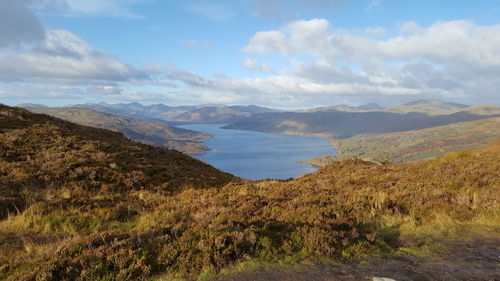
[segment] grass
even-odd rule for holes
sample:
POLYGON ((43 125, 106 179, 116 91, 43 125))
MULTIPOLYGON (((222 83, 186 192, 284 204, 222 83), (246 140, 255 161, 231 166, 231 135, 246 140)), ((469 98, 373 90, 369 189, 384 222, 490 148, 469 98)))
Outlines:
POLYGON ((338 156, 322 156, 301 162, 312 164, 318 166, 325 166, 330 164, 335 161, 357 158, 380 163, 403 163, 433 158, 451 153, 455 151, 476 149, 500 137, 500 117, 495 117, 481 120, 457 123, 420 130, 397 133, 383 134, 361 135, 343 139, 331 139, 331 143, 336 149, 339 154, 338 156))

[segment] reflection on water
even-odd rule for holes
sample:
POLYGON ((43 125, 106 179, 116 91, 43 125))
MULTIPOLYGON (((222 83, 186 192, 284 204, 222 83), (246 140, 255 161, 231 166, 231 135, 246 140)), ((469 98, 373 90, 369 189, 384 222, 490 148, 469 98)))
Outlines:
POLYGON ((285 179, 292 177, 296 177, 303 174, 314 172, 317 168, 307 164, 295 163, 300 160, 306 160, 312 157, 336 154, 335 149, 330 145, 326 139, 307 137, 271 134, 248 131, 219 129, 224 125, 214 124, 191 124, 179 126, 183 128, 200 131, 211 134, 213 138, 205 142, 212 150, 203 155, 193 156, 204 161, 214 166, 219 169, 243 178, 256 180, 268 178, 285 179))

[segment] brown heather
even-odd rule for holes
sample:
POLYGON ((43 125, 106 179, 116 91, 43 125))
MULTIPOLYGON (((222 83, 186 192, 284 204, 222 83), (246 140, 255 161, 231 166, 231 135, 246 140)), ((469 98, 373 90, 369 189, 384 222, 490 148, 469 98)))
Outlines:
POLYGON ((194 279, 253 262, 294 263, 323 260, 349 260, 428 245, 430 239, 467 239, 486 236, 500 240, 500 140, 480 150, 457 152, 429 161, 397 165, 380 165, 358 160, 340 161, 295 180, 243 181, 175 151, 131 142, 118 133, 76 125, 46 116, 29 113, 23 110, 2 106, 0 110, 0 212, 0 280, 148 280, 176 278, 194 279))

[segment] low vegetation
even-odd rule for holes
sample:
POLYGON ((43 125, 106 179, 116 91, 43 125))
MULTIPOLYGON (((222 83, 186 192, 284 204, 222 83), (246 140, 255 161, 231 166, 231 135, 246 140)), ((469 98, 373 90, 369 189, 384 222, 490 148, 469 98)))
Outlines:
POLYGON ((435 115, 419 112, 399 113, 383 111, 363 111, 353 112, 334 110, 307 112, 277 112, 256 114, 247 118, 224 127, 225 129, 247 130, 271 133, 329 137, 340 138, 348 138, 361 135, 372 134, 383 134, 418 130, 457 123, 485 119, 500 116, 500 107, 491 106, 487 107, 473 108, 470 112, 467 109, 449 114, 435 115))
POLYGON ((158 146, 164 146, 169 148, 178 150, 187 154, 203 154, 210 148, 199 142, 212 137, 208 134, 180 128, 168 124, 164 121, 157 121, 157 122, 142 120, 99 112, 94 110, 70 107, 57 108, 39 107, 26 107, 32 112, 46 114, 58 118, 82 125, 106 129, 121 133, 133 140, 158 146))
POLYGON ((161 104, 156 104, 145 106, 136 102, 131 103, 109 104, 104 103, 92 104, 82 104, 75 107, 91 109, 98 111, 141 119, 150 120, 161 120, 178 123, 213 123, 224 124, 236 122, 257 113, 270 112, 277 111, 272 109, 253 105, 245 106, 230 106, 218 104, 212 104, 189 106, 169 106, 161 104))
POLYGON ((322 156, 303 162, 318 166, 325 166, 330 164, 335 161, 351 159, 360 159, 382 163, 402 163, 425 159, 434 158, 455 151, 470 149, 476 149, 500 137, 500 117, 496 117, 475 121, 455 123, 447 126, 441 126, 420 130, 399 133, 383 134, 378 134, 341 139, 331 139, 331 142, 338 152, 338 156, 322 156))
POLYGON ((353 260, 361 257, 395 252, 401 248, 424 247, 429 238, 458 239, 486 236, 500 240, 500 140, 480 150, 457 152, 430 161, 398 165, 381 165, 359 160, 338 161, 314 173, 292 180, 243 181, 175 151, 132 142, 118 133, 76 125, 44 115, 33 114, 23 110, 1 106, 0 114, 0 280, 162 280, 203 278, 230 268, 245 268, 264 263, 296 263, 320 260, 353 260))

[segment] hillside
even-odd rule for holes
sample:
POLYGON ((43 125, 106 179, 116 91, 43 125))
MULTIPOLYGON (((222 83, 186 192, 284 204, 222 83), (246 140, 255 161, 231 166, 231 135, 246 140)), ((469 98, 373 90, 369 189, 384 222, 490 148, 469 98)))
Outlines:
POLYGON ((194 131, 179 128, 163 123, 141 120, 99 112, 93 110, 87 109, 66 107, 62 108, 46 108, 26 107, 32 112, 45 114, 82 125, 106 129, 122 133, 126 136, 133 140, 145 143, 159 146, 163 146, 189 154, 201 154, 210 148, 198 142, 211 137, 210 135, 194 131))
MULTIPOLYGON (((235 178, 210 166, 174 150, 133 142, 120 133, 79 125, 41 114, 34 114, 22 109, 0 105, 0 135, 1 173, 0 198, 23 202, 21 205, 30 204, 30 199, 22 197, 26 195, 33 196, 50 196, 44 192, 104 192, 142 190, 142 189, 166 192, 173 192, 189 187, 211 187, 223 184, 235 178)), ((4 208, 0 213, 5 214, 4 208)))
POLYGON ((238 121, 250 116, 254 113, 268 112, 265 110, 261 111, 257 110, 248 111, 243 107, 221 107, 209 106, 196 109, 193 109, 178 115, 170 118, 169 120, 173 122, 186 123, 218 123, 225 124, 238 121))
POLYGON ((459 122, 478 120, 499 115, 483 115, 475 114, 465 111, 458 112, 446 115, 429 115, 422 113, 408 113, 404 114, 387 112, 372 111, 368 112, 349 112, 333 110, 334 111, 306 112, 292 112, 255 114, 246 119, 229 125, 223 128, 230 129, 249 130, 272 133, 325 136, 339 138, 345 138, 363 134, 375 134, 400 132, 423 129, 437 126, 441 126, 459 122))
POLYGON ((210 105, 212 104, 189 106, 169 106, 161 104, 157 104, 146 106, 136 102, 125 104, 108 104, 104 103, 92 104, 84 104, 76 105, 73 107, 85 108, 107 113, 142 119, 152 120, 155 121, 159 120, 182 123, 216 123, 225 124, 235 122, 256 113, 275 112, 276 110, 253 105, 246 106, 242 106, 210 105))
POLYGON ((393 106, 386 109, 387 112, 403 113, 418 112, 427 114, 432 115, 442 115, 455 113, 463 110, 468 107, 467 105, 451 102, 447 102, 439 100, 433 99, 429 99, 427 100, 419 100, 400 105, 393 106))
POLYGON ((384 109, 383 107, 375 103, 368 103, 370 104, 366 104, 359 106, 355 107, 347 105, 340 105, 324 107, 320 107, 304 110, 304 112, 313 112, 326 111, 330 111, 334 110, 337 111, 356 112, 377 111, 383 111, 384 109))
MULTIPOLYGON (((256 264, 293 264, 311 261, 350 261, 372 255, 408 255, 412 253, 428 253, 440 248, 439 241, 483 241, 486 236, 497 245, 500 240, 500 140, 480 150, 455 153, 429 161, 400 165, 379 165, 359 160, 340 161, 298 179, 285 181, 268 180, 255 182, 243 181, 175 151, 130 141, 119 133, 77 125, 44 115, 34 114, 21 109, 0 106, 0 206, 3 214, 0 219, 0 280, 168 280, 186 278, 190 280, 228 270, 250 267, 256 264)), ((480 272, 460 272, 459 280, 486 280, 495 270, 484 266, 480 272)), ((474 264, 491 265, 489 258, 480 258, 474 264)), ((418 276, 419 269, 409 263, 408 267, 418 276)), ((364 280, 368 276, 358 273, 357 280, 364 280)), ((450 250, 447 255, 458 255, 450 250)))
POLYGON ((494 105, 483 104, 481 105, 477 105, 469 107, 463 110, 474 114, 481 115, 500 115, 500 106, 494 105))
POLYGON ((338 156, 324 156, 312 159, 304 162, 318 166, 325 166, 335 161, 357 158, 370 161, 381 162, 401 163, 431 158, 447 154, 454 151, 478 148, 500 137, 500 117, 495 117, 474 121, 464 122, 418 130, 399 133, 381 134, 377 134, 365 136, 360 136, 344 139, 331 139, 332 144, 336 149, 339 154, 338 156))

